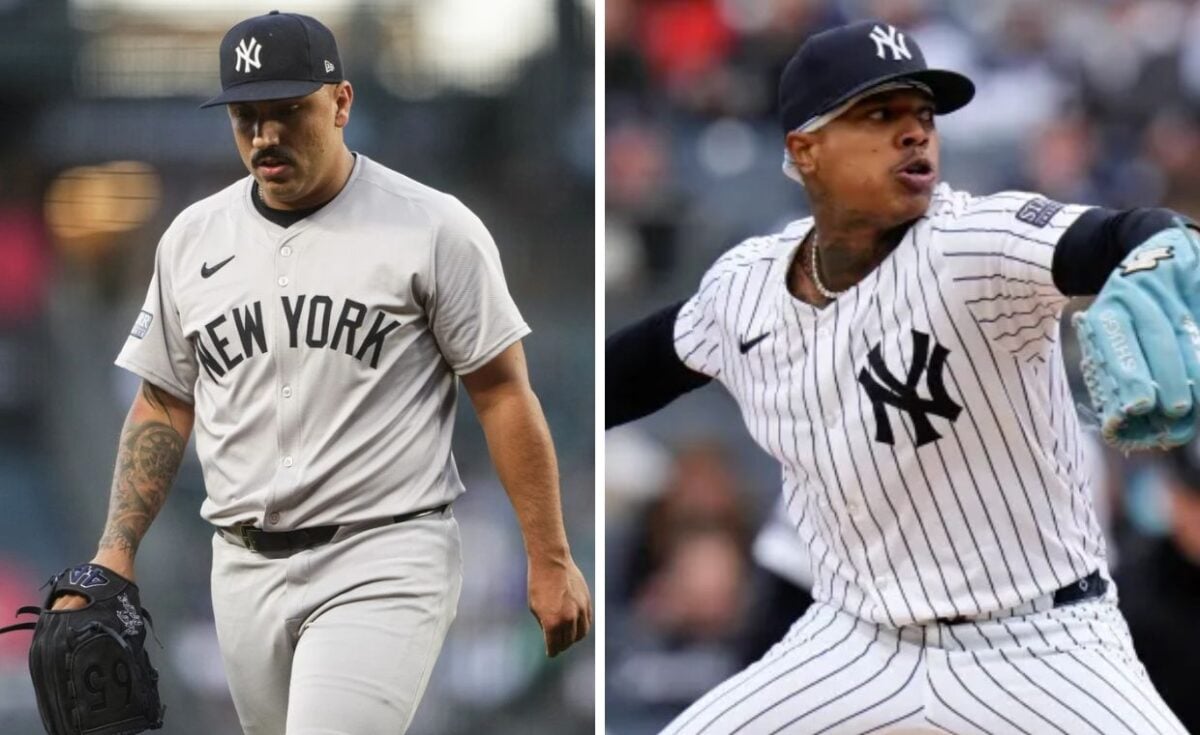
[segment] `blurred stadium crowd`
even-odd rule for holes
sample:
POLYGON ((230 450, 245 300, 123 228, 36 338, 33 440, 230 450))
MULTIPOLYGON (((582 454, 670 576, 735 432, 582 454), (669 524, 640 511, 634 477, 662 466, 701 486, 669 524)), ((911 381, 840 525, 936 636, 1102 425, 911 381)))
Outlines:
MULTIPOLYGON (((17 606, 41 602, 38 586, 53 573, 91 557, 102 529, 119 428, 137 384, 112 364, 144 297, 158 237, 180 209, 244 176, 223 109, 198 111, 197 105, 219 89, 217 43, 232 23, 278 5, 214 0, 182 3, 159 0, 1 0, 0 5, 0 88, 6 103, 0 109, 0 626, 12 622, 17 606)), ((500 247, 509 285, 534 333, 525 341, 531 372, 558 446, 568 533, 578 562, 590 579, 594 556, 594 271, 594 3, 589 0, 519 0, 485 7, 459 0, 344 1, 296 0, 280 8, 315 15, 335 31, 356 97, 346 140, 351 148, 463 200, 486 222, 500 247)), ((594 651, 590 640, 560 660, 548 661, 526 601, 524 553, 514 515, 493 473, 481 433, 464 398, 455 451, 468 492, 455 507, 464 538, 465 583, 458 615, 411 733, 592 733, 594 716, 594 651)), ((239 732, 217 652, 208 592, 211 529, 197 515, 205 490, 193 452, 139 554, 138 575, 163 647, 150 653, 160 670, 169 734, 204 735, 239 732)), ((0 734, 25 735, 41 732, 26 668, 27 633, 0 636, 0 734)))
MULTIPOLYGON (((775 117, 777 75, 805 37, 832 25, 869 16, 896 25, 918 39, 930 65, 952 68, 970 75, 979 89, 972 105, 937 122, 942 136, 943 181, 978 194, 1013 188, 1037 191, 1057 200, 1119 207, 1163 205, 1200 217, 1200 4, 1173 0, 610 0, 606 4, 606 331, 694 292, 701 275, 719 254, 747 236, 770 233, 807 214, 803 192, 780 173, 783 136, 775 117)), ((772 511, 779 494, 779 468, 750 441, 731 398, 710 386, 637 424, 609 432, 606 447, 607 725, 613 735, 654 733, 691 701, 765 652, 807 605, 804 551, 772 511)), ((1110 555, 1138 650, 1157 686, 1191 731, 1200 733, 1200 703, 1194 696, 1200 612, 1200 446, 1169 455, 1121 458, 1095 445, 1096 503, 1110 532, 1110 555)))

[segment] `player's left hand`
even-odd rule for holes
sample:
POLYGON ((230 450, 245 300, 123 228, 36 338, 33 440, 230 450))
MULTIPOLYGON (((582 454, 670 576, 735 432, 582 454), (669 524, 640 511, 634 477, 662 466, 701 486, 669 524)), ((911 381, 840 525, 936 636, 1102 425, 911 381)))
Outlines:
POLYGON ((1123 451, 1175 447, 1187 442, 1196 432, 1196 407, 1200 402, 1200 252, 1200 237, 1179 220, 1177 227, 1157 233, 1131 252, 1109 278, 1091 307, 1073 318, 1083 356, 1081 367, 1106 442, 1123 451))
POLYGON ((528 590, 530 609, 543 630, 547 655, 553 657, 585 637, 591 628, 593 616, 592 604, 586 581, 573 560, 569 556, 563 561, 549 562, 531 559, 528 568, 528 590))

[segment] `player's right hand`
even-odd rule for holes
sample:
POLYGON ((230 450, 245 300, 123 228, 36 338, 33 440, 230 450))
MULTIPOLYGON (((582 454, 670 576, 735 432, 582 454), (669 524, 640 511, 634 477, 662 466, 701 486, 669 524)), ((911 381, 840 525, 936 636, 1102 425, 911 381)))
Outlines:
POLYGON ((88 601, 87 597, 73 593, 63 593, 54 600, 51 609, 56 611, 78 609, 84 607, 88 601))
MULTIPOLYGON (((107 568, 115 572, 131 582, 134 580, 133 562, 127 556, 99 553, 90 562, 107 568)), ((54 599, 50 607, 53 611, 80 609, 88 604, 88 598, 84 596, 70 592, 64 592, 54 599)))

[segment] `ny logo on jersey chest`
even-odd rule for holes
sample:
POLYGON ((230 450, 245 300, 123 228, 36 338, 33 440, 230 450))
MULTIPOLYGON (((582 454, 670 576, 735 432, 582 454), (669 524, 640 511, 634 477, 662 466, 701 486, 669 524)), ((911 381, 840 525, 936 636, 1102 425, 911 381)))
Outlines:
POLYGON ((908 415, 915 430, 915 445, 920 446, 942 438, 929 419, 930 413, 954 423, 962 409, 946 392, 943 374, 949 350, 933 341, 928 334, 911 329, 913 340, 912 361, 903 383, 886 366, 881 353, 881 343, 876 344, 868 354, 868 364, 859 371, 858 380, 871 400, 876 424, 876 441, 894 446, 895 440, 887 408, 891 406, 908 415), (922 398, 917 391, 922 375, 927 375, 926 381, 930 398, 922 398))

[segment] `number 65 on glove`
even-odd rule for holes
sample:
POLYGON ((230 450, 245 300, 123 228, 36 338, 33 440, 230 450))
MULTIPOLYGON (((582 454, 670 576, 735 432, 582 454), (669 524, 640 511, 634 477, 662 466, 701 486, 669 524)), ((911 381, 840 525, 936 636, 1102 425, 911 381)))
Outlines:
POLYGON ((1110 276, 1092 306, 1072 318, 1082 353, 1081 370, 1097 416, 1104 441, 1123 451, 1173 447, 1188 442, 1196 431, 1197 407, 1200 403, 1200 277, 1200 236, 1177 218, 1175 227, 1155 234, 1131 252, 1110 276))
POLYGON ((157 689, 158 676, 144 649, 149 614, 141 607, 136 584, 97 564, 83 564, 53 577, 45 608, 23 607, 19 612, 39 615, 37 621, 2 627, 0 633, 34 629, 29 658, 30 670, 41 719, 48 735, 131 735, 163 726, 163 711, 157 689), (87 597, 87 605, 78 609, 50 611, 55 597, 66 591, 87 597))

